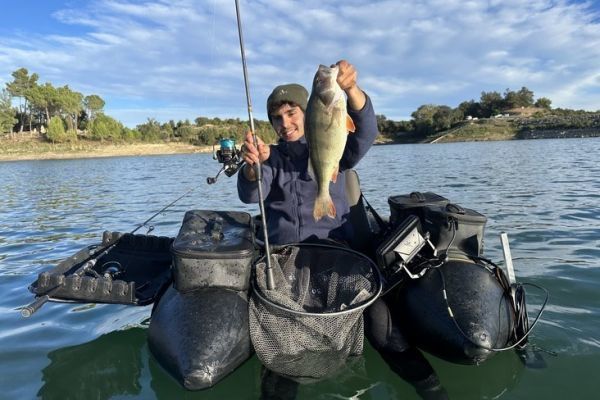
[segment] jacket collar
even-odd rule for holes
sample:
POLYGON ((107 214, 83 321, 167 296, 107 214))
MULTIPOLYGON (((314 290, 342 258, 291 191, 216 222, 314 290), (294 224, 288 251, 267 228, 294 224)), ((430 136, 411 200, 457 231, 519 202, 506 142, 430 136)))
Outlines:
POLYGON ((293 160, 308 158, 308 149, 307 142, 305 136, 303 136, 296 141, 284 141, 283 139, 279 139, 278 146, 282 153, 288 157, 293 160))

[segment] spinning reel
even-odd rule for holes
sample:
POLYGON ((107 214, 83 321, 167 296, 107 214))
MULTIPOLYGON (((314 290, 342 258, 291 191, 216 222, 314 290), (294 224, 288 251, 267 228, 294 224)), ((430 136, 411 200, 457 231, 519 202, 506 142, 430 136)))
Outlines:
POLYGON ((220 149, 216 150, 213 144, 213 158, 223 165, 215 177, 207 177, 207 184, 215 184, 219 176, 223 171, 227 177, 231 177, 241 168, 244 162, 241 149, 236 148, 235 143, 235 139, 224 138, 219 140, 220 149))

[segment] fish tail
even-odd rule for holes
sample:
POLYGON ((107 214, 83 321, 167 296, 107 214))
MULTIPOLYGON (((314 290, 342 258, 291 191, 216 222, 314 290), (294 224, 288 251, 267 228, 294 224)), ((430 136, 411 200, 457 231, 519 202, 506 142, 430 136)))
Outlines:
POLYGON ((317 196, 314 207, 313 212, 314 221, 318 221, 326 215, 331 218, 335 218, 336 214, 335 206, 329 194, 327 192, 326 194, 317 196))

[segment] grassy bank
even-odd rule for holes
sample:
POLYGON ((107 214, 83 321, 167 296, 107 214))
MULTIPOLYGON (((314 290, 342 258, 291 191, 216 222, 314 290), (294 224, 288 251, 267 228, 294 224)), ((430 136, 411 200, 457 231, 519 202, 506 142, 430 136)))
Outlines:
POLYGON ((509 116, 494 118, 465 121, 449 130, 439 133, 433 137, 428 137, 426 142, 486 141, 523 139, 568 138, 600 137, 600 113, 557 109, 553 110, 540 110, 536 108, 526 108, 517 110, 510 110, 509 116))
POLYGON ((511 140, 516 139, 519 131, 517 127, 512 121, 499 119, 491 119, 487 120, 482 120, 465 122, 461 125, 447 131, 442 132, 437 136, 431 140, 437 143, 446 142, 484 141, 488 141, 511 140))
POLYGON ((85 158, 100 157, 153 155, 207 152, 212 151, 212 146, 197 146, 176 142, 154 143, 114 143, 84 140, 68 143, 50 143, 42 138, 25 135, 18 139, 12 139, 6 138, 0 139, 0 161, 51 159, 85 158))

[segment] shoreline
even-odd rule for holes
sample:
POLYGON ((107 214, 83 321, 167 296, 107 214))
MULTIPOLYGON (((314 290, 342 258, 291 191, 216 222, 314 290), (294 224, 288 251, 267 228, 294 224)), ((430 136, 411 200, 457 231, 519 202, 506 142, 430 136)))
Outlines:
MULTIPOLYGON (((213 146, 197 146, 189 144, 175 142, 165 143, 147 143, 105 144, 94 142, 82 142, 70 144, 55 145, 47 143, 43 146, 39 146, 40 142, 35 140, 14 142, 0 139, 0 162, 51 160, 76 159, 118 157, 183 154, 212 153, 213 146), (18 142, 22 146, 13 146, 18 142), (3 148, 5 144, 9 144, 8 148, 3 148)), ((401 140, 393 140, 378 138, 373 145, 408 144, 421 143, 425 144, 459 142, 484 141, 535 140, 545 139, 600 137, 600 129, 591 129, 550 129, 516 134, 507 133, 494 135, 474 136, 455 135, 454 129, 447 131, 436 137, 431 138, 427 141, 408 142, 401 140)))
POLYGON ((0 162, 19 161, 54 160, 69 159, 102 158, 110 157, 143 156, 158 155, 181 154, 212 153, 212 146, 196 146, 188 144, 174 143, 137 143, 135 144, 105 144, 107 145, 97 144, 76 148, 67 149, 62 146, 46 151, 26 151, 20 150, 4 153, 0 151, 0 162))

